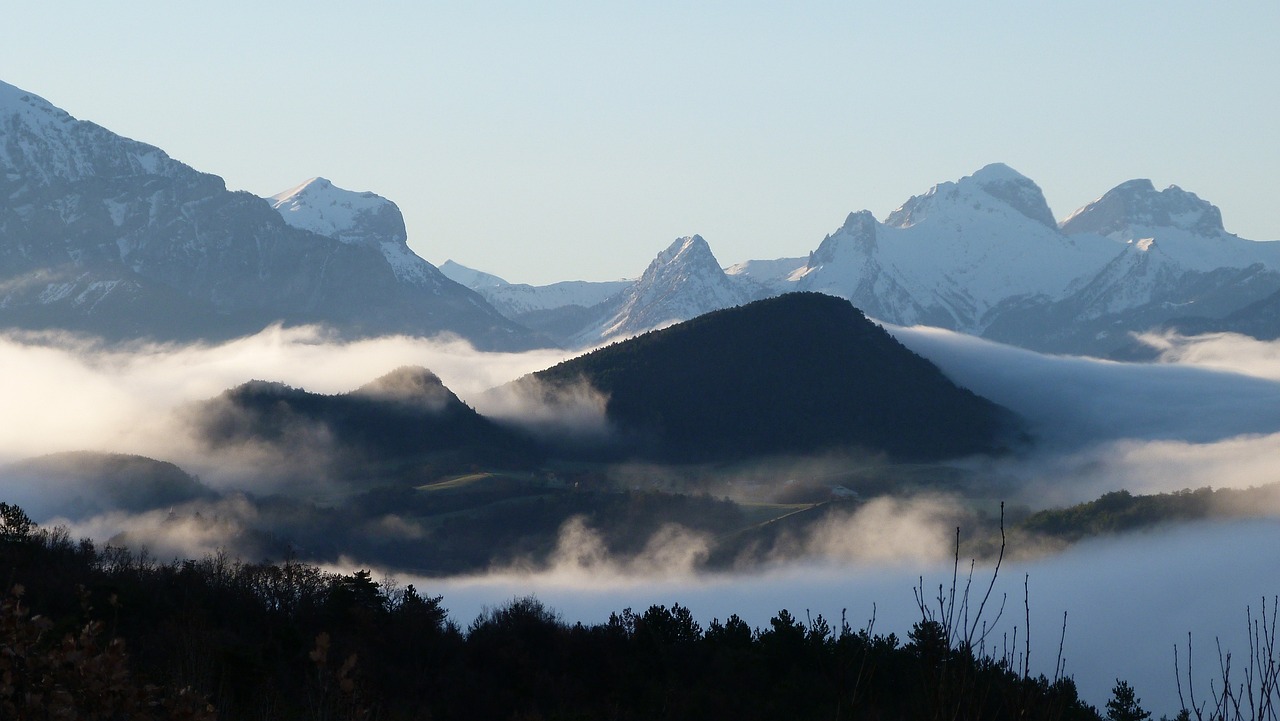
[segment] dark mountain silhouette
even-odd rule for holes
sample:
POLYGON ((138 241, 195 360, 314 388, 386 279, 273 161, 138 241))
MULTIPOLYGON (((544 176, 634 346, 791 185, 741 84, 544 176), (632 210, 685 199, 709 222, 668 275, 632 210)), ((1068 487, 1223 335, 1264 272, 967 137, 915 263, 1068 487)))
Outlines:
POLYGON ((201 438, 214 448, 263 443, 289 455, 312 452, 321 454, 339 476, 418 476, 418 471, 445 472, 479 466, 489 468, 522 467, 539 458, 536 446, 519 434, 487 420, 456 397, 430 370, 418 367, 402 367, 348 394, 323 395, 273 382, 249 381, 193 408, 191 418, 201 438))
POLYGON ((53 454, 25 460, 8 466, 0 473, 14 488, 29 487, 33 498, 26 505, 40 516, 57 515, 74 518, 85 517, 108 510, 140 512, 213 497, 215 493, 196 478, 172 463, 134 455, 82 451, 53 454))
POLYGON ((775 454, 793 454, 854 447, 902 460, 926 460, 1000 451, 1018 424, 1010 412, 952 383, 932 364, 909 351, 845 300, 815 293, 797 292, 713 313, 592 352, 514 382, 551 391, 585 381, 608 397, 606 413, 632 454, 660 460, 687 462, 730 460, 775 454))

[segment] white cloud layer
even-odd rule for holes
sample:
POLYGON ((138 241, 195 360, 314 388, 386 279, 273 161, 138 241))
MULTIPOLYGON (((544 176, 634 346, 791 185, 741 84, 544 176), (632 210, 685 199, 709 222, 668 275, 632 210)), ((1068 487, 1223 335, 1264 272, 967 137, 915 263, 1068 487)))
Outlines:
POLYGON ((437 374, 449 388, 465 400, 491 387, 563 360, 566 352, 548 350, 523 353, 484 353, 459 340, 389 337, 348 342, 333 341, 313 327, 285 328, 273 327, 249 337, 214 345, 139 344, 125 347, 106 347, 67 335, 0 335, 0 397, 7 399, 0 423, 0 462, 65 450, 95 450, 136 453, 178 461, 194 452, 175 432, 174 411, 186 404, 218 395, 222 391, 253 379, 278 381, 319 393, 344 393, 403 365, 423 365, 437 374))

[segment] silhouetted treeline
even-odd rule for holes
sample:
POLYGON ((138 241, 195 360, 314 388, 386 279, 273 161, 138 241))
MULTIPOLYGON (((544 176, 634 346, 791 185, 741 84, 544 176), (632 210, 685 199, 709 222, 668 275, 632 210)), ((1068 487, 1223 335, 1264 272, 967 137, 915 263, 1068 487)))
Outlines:
MULTIPOLYGON (((764 627, 755 630, 736 616, 703 627, 680 604, 618 613, 601 625, 568 624, 534 598, 517 599, 481 615, 464 629, 450 622, 441 599, 409 588, 387 587, 364 572, 341 576, 301 563, 242 563, 223 556, 167 563, 34 527, 16 507, 0 503, 0 571, 10 587, 24 587, 5 601, 5 626, 18 629, 0 641, 12 648, 22 635, 22 662, 0 688, 0 704, 40 690, 43 676, 22 676, 50 654, 86 688, 99 688, 95 669, 110 671, 108 683, 136 705, 123 712, 82 714, 81 718, 355 719, 933 719, 1098 719, 1098 713, 1078 698, 1073 680, 1020 675, 1011 663, 956 644, 939 621, 921 620, 904 640, 820 617, 802 620, 783 610, 764 627), (86 639, 83 652, 67 657, 67 637, 86 639), (40 633, 30 633, 35 614, 47 619, 40 633), (99 658, 111 648, 116 666, 99 658)), ((85 691, 83 703, 108 703, 85 691)))
POLYGON ((1208 487, 1145 495, 1135 495, 1124 489, 1106 493, 1095 500, 1064 508, 1041 510, 1022 520, 1021 529, 1038 535, 1072 541, 1092 536, 1130 531, 1176 522, 1221 518, 1233 518, 1268 515, 1280 506, 1280 483, 1241 489, 1212 489, 1208 487))

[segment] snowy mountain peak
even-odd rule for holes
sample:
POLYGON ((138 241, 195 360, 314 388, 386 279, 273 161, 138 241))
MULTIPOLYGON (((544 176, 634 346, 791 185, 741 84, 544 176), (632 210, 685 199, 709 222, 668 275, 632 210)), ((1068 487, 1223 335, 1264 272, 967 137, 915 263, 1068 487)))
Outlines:
POLYGON ((958 181, 941 183, 920 196, 914 196, 887 217, 884 224, 895 227, 907 228, 935 215, 953 216, 958 213, 987 212, 998 206, 1004 206, 1042 225, 1056 230, 1057 224, 1040 188, 1028 178, 1002 163, 993 163, 958 181))
POLYGON ((961 180, 960 185, 971 181, 979 186, 988 194, 1002 201, 1027 217, 1051 228, 1056 228, 1057 224, 1039 186, 1022 174, 1002 163, 994 163, 984 167, 967 178, 961 180))
POLYGON ((322 177, 314 177, 293 188, 271 196, 267 200, 289 225, 350 244, 364 244, 375 242, 406 243, 406 232, 403 218, 396 204, 372 192, 358 192, 341 189, 322 177))
POLYGON ((828 235, 811 255, 807 264, 807 269, 814 269, 834 262, 847 250, 864 255, 872 253, 876 249, 878 224, 871 211, 863 210, 848 215, 843 225, 833 235, 828 235))
POLYGON ((853 234, 864 234, 868 232, 874 233, 874 228, 876 224, 876 220, 873 215, 868 209, 855 212, 851 212, 848 216, 838 232, 853 234))
POLYGON ((1011 183, 1034 184, 1031 180, 1006 164, 997 162, 987 165, 972 174, 969 178, 981 185, 985 186, 990 184, 1011 183))
POLYGON ((1068 234, 1093 233, 1108 235, 1127 232, 1135 228, 1173 228, 1204 236, 1224 235, 1221 213, 1217 207, 1174 185, 1158 192, 1149 179, 1134 179, 1120 184, 1095 201, 1078 210, 1062 223, 1062 230, 1068 234))
POLYGON ((624 337, 692 318, 707 312, 740 304, 752 300, 755 287, 726 276, 707 243, 701 236, 694 235, 677 239, 654 259, 639 279, 621 296, 617 311, 600 325, 589 328, 578 336, 577 343, 589 344, 605 339, 624 337))
POLYGON ((649 267, 652 269, 661 265, 676 263, 685 264, 710 262, 719 268, 708 244, 701 236, 696 234, 677 239, 656 257, 649 267))

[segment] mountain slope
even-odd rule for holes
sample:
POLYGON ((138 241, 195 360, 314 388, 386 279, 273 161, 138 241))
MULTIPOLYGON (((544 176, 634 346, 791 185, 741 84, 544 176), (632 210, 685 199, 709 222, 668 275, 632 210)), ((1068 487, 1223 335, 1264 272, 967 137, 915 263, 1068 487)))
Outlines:
POLYGON ((1220 209, 1175 185, 1158 192, 1149 180, 1137 179, 1120 184, 1063 221, 1061 228, 1071 241, 1095 242, 1099 237, 1116 243, 1120 250, 1098 273, 1075 280, 1063 296, 1007 308, 986 327, 984 335, 993 339, 1056 352, 1090 352, 1102 355, 1128 352, 1130 334, 1164 326, 1174 319, 1195 316, 1211 319, 1230 314, 1280 289, 1280 243, 1245 240, 1223 230, 1220 209))
MULTIPOLYGON (((994 163, 954 183, 943 183, 909 200, 880 223, 867 211, 851 214, 842 227, 823 241, 802 268, 768 284, 772 294, 800 288, 845 297, 874 317, 895 323, 937 325, 1043 351, 1106 355, 1128 344, 1128 333, 1159 326, 1173 317, 1192 315, 1220 317, 1280 290, 1280 244, 1245 240, 1224 231, 1218 208, 1175 186, 1157 192, 1148 179, 1122 183, 1057 226, 1040 190, 1033 182, 1004 165, 994 163)), ((765 278, 772 267, 759 261, 737 267, 758 267, 765 278)))
POLYGON ((171 463, 133 455, 86 452, 67 452, 29 459, 0 468, 0 477, 3 481, 6 500, 19 503, 41 518, 59 517, 80 519, 111 511, 139 512, 164 508, 197 500, 214 498, 215 493, 195 478, 171 463))
POLYGON ((1007 411, 951 383, 931 364, 907 350, 846 301, 821 294, 799 292, 712 313, 603 348, 515 382, 566 388, 585 381, 607 397, 606 414, 632 452, 647 458, 678 461, 734 460, 776 454, 797 454, 857 448, 901 459, 935 459, 1000 450, 1015 422, 1007 411))
POLYGON ((151 146, 124 138, 90 122, 79 121, 40 98, 0 82, 0 246, 0 327, 73 328, 112 337, 217 338, 254 331, 271 322, 324 323, 350 335, 453 332, 487 347, 518 348, 535 344, 531 334, 494 311, 477 295, 448 280, 406 248, 399 211, 378 213, 382 226, 361 218, 366 242, 353 243, 341 233, 335 238, 290 226, 265 200, 244 192, 228 192, 221 178, 196 171, 151 146))
POLYGON ((402 367, 350 393, 335 395, 316 394, 277 383, 251 380, 193 408, 189 416, 198 436, 213 449, 269 447, 285 459, 309 457, 340 478, 375 481, 381 479, 420 481, 424 475, 468 470, 477 465, 484 467, 522 467, 540 455, 529 440, 485 419, 457 398, 433 373, 423 368, 402 367))
POLYGON ((1236 333, 1253 337, 1262 340, 1273 340, 1280 339, 1280 290, 1219 318, 1198 316, 1174 317, 1164 324, 1164 328, 1175 330, 1185 335, 1193 335, 1211 333, 1236 333))

